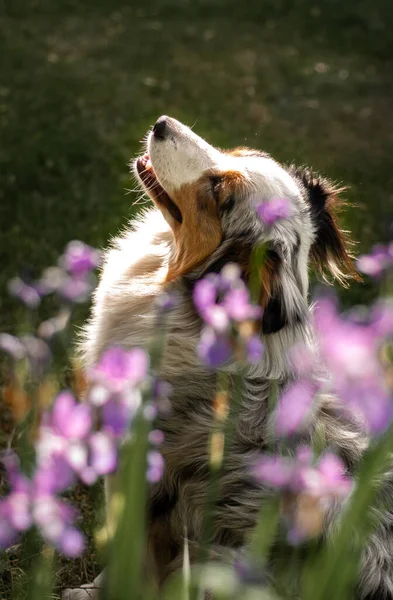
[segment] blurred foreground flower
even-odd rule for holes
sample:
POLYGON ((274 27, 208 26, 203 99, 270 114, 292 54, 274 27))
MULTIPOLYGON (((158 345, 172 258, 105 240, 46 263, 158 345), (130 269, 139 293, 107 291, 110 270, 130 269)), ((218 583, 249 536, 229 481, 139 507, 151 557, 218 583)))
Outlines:
POLYGON ((280 396, 275 412, 275 429, 277 436, 281 437, 286 436, 290 436, 300 431, 307 426, 313 402, 318 386, 314 382, 304 379, 295 382, 289 385, 280 396))
POLYGON ((261 359, 264 350, 262 342, 255 332, 254 322, 263 315, 261 308, 251 303, 249 292, 242 278, 239 267, 234 264, 228 264, 222 270, 220 274, 210 274, 196 283, 193 296, 195 306, 204 322, 197 351, 200 357, 208 366, 216 368, 228 362, 235 351, 237 358, 246 359, 250 362, 256 363, 261 359))
POLYGON ((380 310, 370 314, 368 319, 361 320, 353 318, 353 315, 339 316, 337 309, 337 303, 334 298, 323 297, 318 299, 315 311, 315 322, 319 335, 321 356, 328 369, 331 378, 330 391, 337 395, 343 403, 344 407, 352 411, 353 415, 360 419, 370 434, 379 434, 386 430, 393 418, 393 402, 392 393, 386 385, 384 374, 379 357, 379 349, 385 337, 393 333, 393 319, 386 308, 384 315, 380 310))
MULTIPOLYGON (((293 497, 314 498, 311 503, 316 510, 319 505, 321 512, 338 499, 342 501, 350 492, 352 488, 352 481, 346 474, 346 469, 342 459, 330 452, 326 452, 315 462, 311 448, 307 446, 300 446, 294 457, 288 457, 264 454, 259 458, 254 467, 253 474, 260 483, 279 490, 283 493, 283 498, 291 499, 293 505, 293 497)), ((288 532, 288 541, 296 543, 308 537, 309 530, 299 531, 295 523, 289 523, 288 532)))
POLYGON ((274 224, 278 221, 288 218, 291 214, 291 205, 289 201, 285 198, 281 198, 272 198, 271 200, 261 203, 257 206, 256 211, 263 223, 264 223, 268 226, 272 226, 274 224))
POLYGON ((386 246, 378 244, 373 247, 370 253, 359 256, 356 265, 359 270, 360 271, 365 274, 378 279, 384 272, 393 267, 393 242, 390 242, 390 244, 386 246))
POLYGON ((35 287, 26 283, 19 277, 15 277, 8 282, 8 288, 9 294, 17 298, 23 302, 27 307, 33 309, 37 308, 41 300, 40 295, 35 287))
POLYGON ((104 353, 97 365, 90 370, 88 375, 91 381, 103 384, 113 391, 118 392, 141 383, 146 376, 149 365, 149 358, 147 352, 141 348, 137 348, 127 351, 120 347, 112 347, 104 353))
POLYGON ((85 275, 96 268, 100 263, 100 254, 97 250, 78 240, 69 242, 61 259, 60 262, 70 274, 77 277, 85 275))
POLYGON ((73 524, 78 513, 68 503, 56 496, 56 492, 61 492, 70 482, 69 478, 60 481, 55 463, 44 472, 37 469, 33 477, 29 479, 21 473, 16 455, 8 453, 3 458, 3 462, 7 470, 10 492, 6 497, 0 500, 0 546, 6 547, 15 542, 20 533, 27 530, 33 525, 37 526, 45 540, 53 545, 61 552, 67 556, 77 556, 83 549, 85 544, 83 536, 73 524))

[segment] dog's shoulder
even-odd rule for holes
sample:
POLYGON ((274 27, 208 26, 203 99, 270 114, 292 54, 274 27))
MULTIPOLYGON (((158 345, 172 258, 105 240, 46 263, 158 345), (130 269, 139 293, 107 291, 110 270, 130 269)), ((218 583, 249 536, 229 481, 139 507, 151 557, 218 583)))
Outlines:
POLYGON ((85 366, 89 366, 97 360, 102 352, 111 345, 121 345, 127 347, 145 343, 153 319, 148 315, 152 310, 152 301, 160 293, 165 282, 168 257, 171 251, 172 235, 169 227, 159 211, 154 209, 146 211, 136 218, 124 232, 112 240, 108 248, 105 252, 98 285, 93 297, 92 307, 90 317, 80 334, 78 348, 80 359, 85 366))

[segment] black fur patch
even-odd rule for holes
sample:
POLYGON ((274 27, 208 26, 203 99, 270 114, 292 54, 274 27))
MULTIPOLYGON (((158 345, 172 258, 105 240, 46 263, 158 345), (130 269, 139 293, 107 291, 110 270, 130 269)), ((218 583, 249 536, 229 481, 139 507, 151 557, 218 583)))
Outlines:
POLYGON ((289 323, 284 309, 283 304, 279 295, 273 297, 269 300, 267 305, 264 310, 262 320, 262 332, 266 335, 278 332, 289 323))
POLYGON ((173 509, 177 502, 177 493, 170 494, 163 490, 160 494, 154 497, 149 507, 149 518, 151 522, 165 515, 168 515, 173 509))
MULTIPOLYGON (((292 315, 290 320, 285 307, 284 298, 284 294, 281 282, 281 271, 283 260, 282 254, 283 250, 280 245, 276 244, 267 251, 265 259, 268 265, 268 275, 271 279, 271 287, 270 296, 264 310, 262 318, 262 333, 268 335, 276 333, 286 326, 289 325, 293 326, 299 324, 303 321, 301 314, 297 313, 292 315)), ((296 269, 294 274, 296 278, 296 269)))
POLYGON ((319 272, 322 276, 325 270, 329 270, 333 276, 337 277, 341 280, 350 277, 361 280, 355 268, 348 249, 348 240, 344 232, 340 230, 337 221, 336 213, 342 204, 338 194, 343 191, 327 179, 315 174, 308 168, 299 168, 293 165, 289 169, 290 174, 300 182, 305 192, 305 197, 308 203, 312 220, 317 232, 317 237, 310 250, 310 257, 319 272))
POLYGON ((236 199, 234 194, 232 194, 219 206, 219 210, 220 214, 226 213, 231 211, 235 205, 235 201, 236 199))

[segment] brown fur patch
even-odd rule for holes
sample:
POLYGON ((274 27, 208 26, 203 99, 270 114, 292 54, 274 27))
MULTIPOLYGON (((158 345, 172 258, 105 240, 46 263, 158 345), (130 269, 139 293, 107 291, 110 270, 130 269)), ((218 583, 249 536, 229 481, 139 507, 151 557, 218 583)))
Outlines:
POLYGON ((174 234, 176 246, 176 254, 169 264, 166 281, 172 281, 180 275, 185 274, 201 262, 213 252, 221 242, 222 232, 218 208, 227 200, 230 195, 236 192, 240 192, 245 183, 244 176, 239 171, 232 170, 221 172, 215 171, 207 174, 195 183, 183 185, 172 195, 172 199, 181 212, 183 221, 179 223, 172 219, 168 221, 172 228, 174 234), (213 178, 217 180, 215 192, 212 188, 213 178))
POLYGON ((168 282, 189 271, 213 252, 221 242, 222 232, 216 203, 213 197, 208 197, 209 191, 206 182, 199 181, 192 184, 184 185, 171 197, 182 213, 183 219, 182 225, 175 222, 171 223, 174 235, 176 247, 176 253, 169 263, 167 277, 168 282))
POLYGON ((175 203, 179 206, 183 216, 183 223, 178 226, 174 224, 173 228, 176 245, 176 254, 168 265, 167 281, 171 281, 190 270, 202 261, 214 251, 220 243, 222 238, 222 230, 214 202, 205 204, 203 210, 198 205, 197 185, 183 186, 176 195, 175 203))

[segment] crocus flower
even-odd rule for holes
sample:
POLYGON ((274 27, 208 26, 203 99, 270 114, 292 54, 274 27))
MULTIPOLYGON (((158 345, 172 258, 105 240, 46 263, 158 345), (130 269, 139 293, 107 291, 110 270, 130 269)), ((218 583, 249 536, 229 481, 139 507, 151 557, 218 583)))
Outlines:
POLYGON ((17 540, 19 533, 28 530, 33 524, 38 527, 45 540, 54 545, 59 551, 68 556, 74 556, 80 553, 84 546, 84 538, 74 525, 74 521, 76 517, 76 511, 67 503, 56 496, 53 492, 53 486, 48 484, 49 480, 53 482, 57 474, 55 467, 51 474, 47 473, 47 477, 43 477, 38 467, 31 480, 20 472, 19 463, 15 455, 9 454, 4 457, 4 463, 7 469, 10 491, 6 497, 0 500, 0 546, 5 547, 17 540))
POLYGON ((148 462, 147 479, 150 483, 155 483, 159 481, 162 477, 164 469, 164 460, 160 452, 152 450, 148 452, 147 458, 148 462))
POLYGON ((120 347, 112 347, 104 353, 97 365, 89 371, 89 376, 92 381, 99 382, 106 386, 115 392, 119 392, 128 387, 140 384, 146 376, 149 365, 149 357, 145 350, 139 348, 135 348, 131 350, 126 350, 120 347))
POLYGON ((216 303, 217 295, 217 287, 216 282, 217 280, 211 277, 206 277, 196 282, 194 289, 193 296, 193 300, 196 307, 199 313, 203 315, 204 311, 216 303))
POLYGON ((245 347, 247 360, 251 363, 257 364, 261 359, 264 353, 264 346, 259 336, 257 335, 251 335, 247 340, 246 338, 245 347))
POLYGON ((384 374, 378 356, 378 351, 384 335, 388 334, 392 324, 389 310, 371 312, 370 319, 355 319, 350 316, 346 318, 338 315, 336 302, 328 298, 322 298, 318 300, 315 312, 315 321, 319 335, 321 355, 324 362, 327 366, 331 375, 330 388, 340 399, 346 408, 352 411, 353 415, 362 421, 366 430, 371 434, 379 434, 387 428, 393 418, 392 408, 393 404, 390 392, 386 388, 384 382, 384 374))
POLYGON ((41 301, 40 296, 36 288, 26 283, 19 277, 15 277, 9 281, 8 286, 8 290, 10 294, 15 297, 22 301, 28 308, 34 309, 38 307, 41 301))
POLYGON ((261 359, 264 348, 261 340, 255 335, 253 326, 244 327, 244 325, 261 317, 262 309, 251 302, 249 291, 241 277, 241 272, 239 266, 230 263, 225 265, 220 274, 210 274, 196 283, 193 294, 194 304, 204 323, 202 327, 197 352, 204 363, 211 367, 216 368, 221 366, 229 360, 234 350, 243 358, 245 357, 250 363, 256 363, 261 359))
POLYGON ((61 261, 64 265, 65 269, 71 274, 78 277, 86 274, 95 269, 100 264, 100 253, 95 249, 78 240, 70 241, 66 248, 61 261))
POLYGON ((223 304, 228 316, 234 321, 239 322, 247 320, 254 320, 260 317, 262 312, 261 308, 251 304, 249 292, 245 286, 242 286, 229 290, 225 297, 223 304))
POLYGON ((0 349, 4 351, 16 360, 20 360, 24 357, 26 353, 26 349, 24 345, 21 340, 14 336, 7 333, 0 333, 0 349))
POLYGON ((275 413, 275 427, 278 437, 289 436, 300 431, 307 423, 307 419, 310 414, 310 411, 315 394, 317 388, 315 384, 305 379, 296 381, 287 387, 279 398, 275 413))
POLYGON ((227 362, 230 358, 232 353, 232 347, 229 338, 225 335, 219 335, 211 328, 205 328, 202 330, 200 340, 197 349, 198 354, 205 364, 211 367, 216 368, 221 366, 227 362))
POLYGON ((295 457, 285 457, 277 455, 262 455, 256 463, 253 471, 254 475, 259 482, 266 485, 296 494, 305 493, 319 497, 332 498, 336 497, 343 498, 351 491, 352 481, 346 474, 346 470, 343 461, 337 456, 329 452, 323 454, 316 465, 312 463, 312 450, 306 446, 299 446, 295 457))
POLYGON ((378 244, 372 248, 371 253, 359 256, 356 263, 358 270, 372 277, 377 278, 381 276, 387 268, 391 267, 393 264, 393 259, 389 252, 389 248, 380 244, 378 244))
POLYGON ((83 481, 90 485, 96 481, 101 476, 114 472, 117 466, 118 458, 117 446, 112 436, 105 432, 98 431, 90 435, 88 442, 88 448, 89 450, 87 463, 80 472, 80 476, 83 481))
POLYGON ((272 226, 274 224, 278 221, 288 218, 292 212, 291 206, 289 200, 285 198, 272 198, 271 200, 261 203, 257 206, 256 210, 263 223, 264 223, 268 226, 272 226))
POLYGON ((124 436, 127 431, 130 421, 136 410, 140 404, 140 394, 136 399, 135 404, 130 406, 129 402, 126 402, 124 398, 118 394, 110 398, 102 407, 102 425, 106 432, 107 430, 112 436, 119 437, 124 436))
POLYGON ((52 495, 42 495, 38 494, 32 501, 32 514, 34 522, 39 528, 44 538, 66 556, 74 557, 81 553, 85 544, 83 535, 74 527, 73 523, 77 515, 76 510, 66 502, 52 495))
POLYGON ((66 300, 72 303, 82 303, 87 301, 90 295, 94 288, 93 284, 88 278, 84 278, 78 277, 71 275, 65 279, 63 286, 58 290, 58 294, 66 300))

